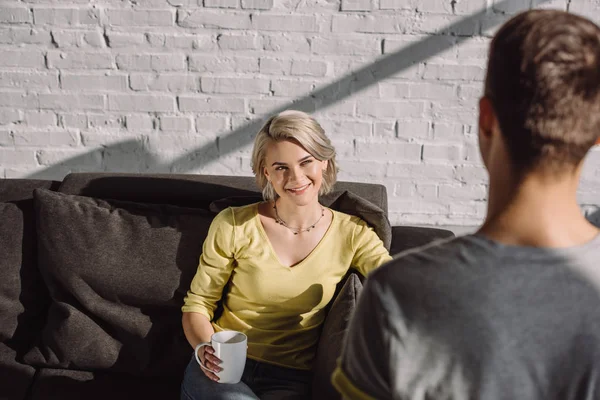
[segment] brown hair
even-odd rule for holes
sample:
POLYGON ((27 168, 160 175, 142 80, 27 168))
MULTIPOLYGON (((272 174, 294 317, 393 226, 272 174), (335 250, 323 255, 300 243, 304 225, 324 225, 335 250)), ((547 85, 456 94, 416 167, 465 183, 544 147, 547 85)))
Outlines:
POLYGON ((316 159, 322 161, 328 160, 327 168, 323 174, 323 179, 319 194, 326 194, 331 191, 336 181, 338 169, 335 159, 335 150, 319 123, 311 116, 301 111, 287 110, 271 117, 260 130, 255 138, 252 156, 252 168, 258 184, 261 188, 265 200, 272 200, 276 199, 276 194, 264 174, 266 151, 269 143, 286 140, 293 141, 301 146, 316 159))
POLYGON ((577 166, 600 135, 600 28, 592 22, 582 17, 556 10, 531 10, 517 15, 502 26, 491 43, 485 86, 485 96, 489 98, 493 106, 511 158, 520 173, 540 168, 555 172, 563 168, 577 166))

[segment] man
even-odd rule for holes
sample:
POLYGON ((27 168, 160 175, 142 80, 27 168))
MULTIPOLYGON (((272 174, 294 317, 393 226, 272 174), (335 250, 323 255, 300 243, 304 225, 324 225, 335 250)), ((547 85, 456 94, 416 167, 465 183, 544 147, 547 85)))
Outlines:
POLYGON ((480 151, 490 177, 487 218, 477 233, 436 243, 401 255, 369 276, 350 327, 340 364, 333 377, 334 386, 347 398, 354 399, 541 399, 600 399, 600 232, 584 218, 575 197, 584 157, 600 136, 600 28, 585 18, 559 11, 533 10, 515 16, 496 33, 491 45, 484 96, 480 101, 479 130, 480 151))

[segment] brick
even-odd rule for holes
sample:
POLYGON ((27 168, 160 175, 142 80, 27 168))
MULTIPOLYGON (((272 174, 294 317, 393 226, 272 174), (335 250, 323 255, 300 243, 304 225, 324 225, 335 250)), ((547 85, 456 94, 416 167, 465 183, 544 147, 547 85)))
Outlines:
POLYGON ((239 6, 239 0, 204 0, 204 7, 209 8, 238 8, 239 6))
POLYGON ((374 9, 373 4, 371 0, 341 0, 341 11, 368 11, 374 9))
POLYGON ((456 37, 439 35, 398 35, 393 38, 387 38, 383 40, 383 54, 394 54, 398 59, 402 60, 401 56, 409 57, 413 64, 421 62, 436 63, 443 63, 449 60, 456 60, 456 37))
POLYGON ((244 9, 267 10, 268 10, 272 9, 274 4, 274 0, 241 0, 241 7, 244 9))
POLYGON ((14 140, 16 145, 21 146, 50 146, 54 147, 65 146, 77 146, 79 143, 79 135, 77 132, 69 131, 32 131, 22 132, 18 131, 14 133, 14 140))
POLYGON ((193 75, 182 73, 184 74, 168 74, 162 73, 158 74, 138 73, 132 73, 130 76, 130 88, 135 91, 164 91, 181 93, 179 92, 196 92, 200 90, 199 78, 193 75))
POLYGON ((52 31, 52 37, 54 42, 59 48, 80 47, 84 47, 101 48, 106 47, 106 43, 103 34, 99 29, 91 30, 74 30, 62 29, 52 31))
POLYGON ((437 15, 430 14, 414 20, 411 26, 411 31, 419 33, 434 34, 440 34, 462 36, 473 36, 479 33, 480 29, 480 24, 478 20, 473 18, 465 18, 461 16, 437 15))
POLYGON ((35 7, 33 10, 33 16, 35 25, 69 26, 80 25, 100 25, 100 18, 99 9, 91 8, 87 8, 75 9, 51 7, 47 8, 39 7, 35 7))
POLYGON ((348 37, 334 38, 316 38, 311 41, 311 48, 313 53, 324 55, 350 55, 354 56, 359 55, 371 56, 381 54, 381 44, 380 40, 376 38, 370 39, 365 39, 349 36, 348 37))
MULTIPOLYGON (((568 0, 569 8, 569 12, 587 15, 594 13, 600 12, 600 4, 596 1, 590 0, 578 1, 568 0)), ((534 0, 534 3, 540 3, 540 0, 534 0)), ((562 4, 565 0, 556 3, 562 4)), ((558 5, 553 5, 557 8, 558 8, 558 5)))
POLYGON ((217 73, 236 72, 242 72, 246 73, 258 72, 259 68, 259 64, 258 59, 253 57, 231 56, 209 55, 190 55, 189 60, 189 70, 196 72, 213 72, 217 73))
POLYGON ((466 42, 460 43, 457 48, 458 50, 457 56, 461 63, 484 63, 487 61, 490 44, 490 40, 486 38, 479 38, 475 40, 470 40, 466 42))
POLYGON ((415 188, 415 192, 418 197, 432 199, 437 197, 438 195, 438 185, 434 183, 427 183, 423 184, 417 183, 416 187, 415 188))
POLYGON ((24 121, 26 126, 39 127, 53 127, 57 126, 57 116, 55 112, 51 111, 47 111, 27 110, 24 114, 24 121))
POLYGON ((461 146, 457 145, 425 144, 423 150, 423 159, 425 162, 432 161, 458 161, 462 159, 462 150, 461 146))
POLYGON ((478 165, 460 165, 456 167, 455 176, 457 180, 466 184, 479 183, 487 183, 489 179, 489 176, 484 166, 478 165))
POLYGON ((0 125, 6 125, 8 124, 17 123, 23 120, 23 117, 21 111, 15 109, 5 108, 0 108, 0 125))
POLYGON ((359 100, 357 103, 357 115, 379 118, 421 117, 423 115, 425 108, 425 103, 418 101, 387 101, 359 100))
POLYGON ((488 14, 483 17, 480 22, 481 26, 481 31, 483 36, 491 38, 497 31, 501 25, 505 23, 511 16, 510 14, 488 14))
POLYGON ((0 71, 0 87, 30 89, 55 89, 59 87, 58 72, 56 71, 48 72, 28 71, 0 71))
POLYGON ((124 91, 128 89, 127 75, 109 75, 87 74, 79 74, 61 73, 61 88, 69 90, 87 90, 103 92, 106 91, 124 91))
POLYGON ((238 94, 264 94, 269 93, 270 84, 269 80, 263 79, 239 78, 214 78, 202 77, 200 83, 202 92, 207 93, 238 94))
POLYGON ((143 33, 118 32, 114 31, 106 31, 107 42, 109 47, 114 48, 132 47, 145 45, 146 39, 143 33))
POLYGON ((284 75, 289 75, 291 71, 292 59, 277 59, 265 57, 261 57, 259 60, 259 70, 261 74, 284 75))
POLYGON ((439 185, 439 198, 441 199, 472 200, 485 200, 487 197, 487 187, 484 185, 465 185, 449 184, 443 183, 439 185))
POLYGON ((257 50, 263 47, 259 36, 253 35, 226 34, 222 34, 217 36, 217 42, 220 49, 225 50, 257 50))
POLYGON ((422 146, 419 144, 403 142, 399 141, 373 142, 357 141, 356 146, 356 151, 357 155, 360 159, 371 160, 385 160, 408 161, 420 161, 421 159, 422 146))
POLYGON ((79 168, 82 167, 92 167, 100 169, 102 162, 102 151, 98 150, 81 149, 77 150, 42 150, 38 152, 37 159, 40 165, 63 166, 71 166, 79 168))
POLYGON ((28 8, 20 7, 0 7, 0 23, 18 24, 23 23, 32 23, 33 21, 31 12, 28 8))
POLYGON ((396 121, 387 121, 385 122, 374 122, 373 127, 374 136, 378 137, 387 138, 397 138, 397 125, 396 121))
POLYGON ((20 149, 0 148, 0 165, 5 167, 9 165, 22 165, 33 164, 35 161, 35 151, 32 150, 20 149))
POLYGON ((184 28, 196 28, 219 29, 251 29, 251 22, 249 14, 241 12, 221 11, 208 11, 204 9, 198 10, 177 10, 177 24, 184 28))
POLYGON ((452 100, 457 98, 457 89, 454 85, 441 83, 411 83, 409 86, 409 97, 412 99, 421 99, 444 100, 452 100))
POLYGON ((217 153, 216 142, 214 138, 209 138, 199 135, 166 134, 162 134, 160 135, 154 135, 149 138, 149 145, 151 148, 160 149, 161 152, 179 152, 177 153, 185 152, 206 151, 207 146, 211 153, 217 153))
POLYGON ((462 124, 452 123, 435 122, 432 127, 433 135, 435 140, 461 140, 464 136, 464 128, 462 124))
POLYGON ((485 74, 485 70, 483 66, 471 65, 450 65, 428 64, 425 66, 423 78, 430 80, 455 80, 478 81, 483 81, 485 74))
POLYGON ((0 59, 0 68, 10 67, 27 68, 38 68, 40 69, 45 68, 45 62, 43 52, 36 50, 3 50, 0 59))
POLYGON ((307 38, 301 36, 288 34, 272 34, 263 36, 264 50, 268 51, 272 51, 280 53, 310 53, 310 44, 307 38))
POLYGON ((290 99, 284 98, 270 98, 266 99, 251 99, 249 102, 249 107, 250 113, 259 116, 264 116, 273 114, 278 111, 292 108, 290 99))
MULTIPOLYGON (((356 113, 356 102, 352 100, 350 101, 338 101, 334 103, 327 106, 324 111, 327 116, 354 116, 356 113)), ((323 108, 320 105, 319 109, 323 108)))
POLYGON ((14 140, 13 135, 10 131, 6 131, 0 130, 0 146, 13 146, 14 144, 14 140))
POLYGON ((387 177, 396 178, 409 178, 417 182, 436 182, 434 183, 453 181, 454 179, 454 168, 450 165, 431 165, 419 163, 402 163, 406 160, 399 159, 397 163, 389 164, 387 168, 386 175, 387 177))
POLYGON ((334 120, 322 119, 320 122, 328 137, 332 138, 337 137, 369 137, 371 134, 371 124, 368 122, 341 120, 334 120))
POLYGON ((62 94, 40 93, 38 96, 40 109, 65 110, 70 110, 74 109, 81 110, 104 110, 104 96, 97 94, 62 94))
POLYGON ((66 128, 71 128, 85 130, 83 129, 88 129, 88 120, 87 116, 79 113, 73 114, 65 113, 58 116, 59 126, 66 128))
POLYGON ((66 69, 114 69, 112 56, 110 53, 100 52, 95 53, 87 52, 66 52, 54 50, 50 50, 47 55, 49 68, 66 69))
POLYGON ((108 9, 104 11, 109 26, 123 26, 127 27, 136 26, 146 27, 150 26, 155 27, 167 27, 174 26, 175 20, 175 10, 142 10, 112 9, 108 9))
POLYGON ((187 69, 186 58, 184 54, 120 54, 116 56, 116 64, 119 69, 133 71, 182 71, 187 69))
POLYGON ((389 202, 388 208, 392 209, 403 210, 410 210, 411 213, 426 214, 438 214, 447 212, 448 206, 445 204, 435 201, 429 201, 406 199, 401 199, 391 198, 389 202))
POLYGON ((217 98, 215 97, 211 98, 196 96, 179 96, 178 100, 180 112, 221 112, 242 113, 246 113, 245 103, 244 99, 238 98, 217 98))
POLYGON ((0 107, 23 108, 29 108, 27 109, 35 108, 35 109, 39 108, 39 99, 37 94, 24 93, 20 92, 0 91, 0 107))
POLYGON ((160 130, 165 131, 188 132, 192 130, 192 119, 188 117, 170 116, 161 116, 160 119, 160 130))
POLYGON ((412 11, 416 10, 418 5, 415 0, 379 0, 379 9, 386 10, 401 10, 412 11))
POLYGON ((460 100, 471 102, 476 102, 480 99, 483 94, 484 89, 483 84, 473 85, 463 84, 458 87, 458 96, 460 100))
POLYGON ((46 30, 28 27, 14 26, 8 27, 0 27, 0 44, 12 44, 16 45, 21 44, 40 44, 49 45, 51 42, 50 32, 46 30))
POLYGON ((411 83, 407 82, 384 82, 378 84, 378 90, 381 98, 403 99, 409 97, 411 83))
POLYGON ((327 75, 328 67, 328 63, 323 61, 313 60, 296 60, 298 59, 292 61, 291 70, 291 75, 304 76, 322 77, 327 75))
POLYGON ((143 131, 149 131, 153 130, 154 126, 153 118, 148 115, 130 115, 126 117, 125 123, 126 129, 134 132, 143 131))
POLYGON ((306 95, 311 92, 314 88, 314 84, 312 82, 302 81, 287 79, 280 79, 271 81, 271 90, 274 96, 293 97, 297 97, 306 95))
POLYGON ((458 100, 452 101, 441 100, 437 101, 432 101, 429 111, 435 121, 445 122, 450 121, 457 123, 467 124, 472 124, 477 122, 478 109, 476 102, 468 103, 462 102, 458 100))
POLYGON ((150 112, 172 112, 176 111, 175 98, 169 95, 139 94, 132 95, 124 94, 108 94, 108 111, 121 111, 125 112, 129 111, 150 112))
POLYGON ((383 178, 386 170, 386 165, 380 162, 366 161, 358 161, 351 159, 342 159, 344 158, 338 160, 338 164, 340 171, 340 179, 347 180, 357 181, 361 179, 383 178))
POLYGON ((421 138, 429 138, 429 122, 421 120, 415 121, 404 121, 398 121, 397 126, 397 137, 402 138, 408 139, 421 138))
POLYGON ((206 115, 203 115, 196 117, 195 122, 196 131, 201 134, 208 135, 214 134, 219 132, 228 130, 229 124, 227 118, 220 116, 206 115))
POLYGON ((522 11, 529 9, 529 2, 527 3, 512 1, 492 0, 492 7, 491 7, 493 11, 505 14, 515 14, 522 11))
POLYGON ((104 129, 120 129, 125 128, 125 119, 122 115, 116 114, 103 113, 103 114, 87 114, 88 128, 91 129, 101 130, 104 129))
POLYGON ((252 17, 252 28, 257 30, 268 31, 300 32, 318 32, 318 26, 316 17, 311 15, 295 15, 259 14, 254 14, 252 17))
POLYGON ((349 33, 353 32, 366 33, 403 33, 411 31, 411 27, 414 23, 411 16, 398 14, 399 15, 364 15, 334 15, 332 19, 332 32, 337 33, 349 33))

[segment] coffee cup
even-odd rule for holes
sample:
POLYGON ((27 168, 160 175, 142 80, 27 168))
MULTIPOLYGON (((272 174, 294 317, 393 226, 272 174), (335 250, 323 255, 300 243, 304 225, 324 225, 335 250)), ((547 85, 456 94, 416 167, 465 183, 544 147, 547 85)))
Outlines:
POLYGON ((219 383, 238 383, 241 379, 245 365, 247 353, 247 336, 241 332, 233 331, 221 331, 213 334, 210 342, 202 343, 198 344, 195 348, 195 356, 198 363, 202 368, 211 371, 200 360, 198 356, 199 349, 204 346, 212 346, 215 351, 213 355, 223 361, 218 365, 223 369, 219 372, 210 371, 219 377, 219 383))

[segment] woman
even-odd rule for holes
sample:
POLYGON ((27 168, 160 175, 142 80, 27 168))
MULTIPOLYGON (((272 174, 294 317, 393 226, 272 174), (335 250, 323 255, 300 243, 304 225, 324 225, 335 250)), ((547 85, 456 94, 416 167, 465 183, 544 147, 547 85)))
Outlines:
MULTIPOLYGON (((235 384, 219 384, 215 374, 200 367, 193 357, 186 371, 181 394, 181 399, 257 399, 306 398, 310 396, 311 367, 325 314, 325 308, 332 298, 336 287, 351 265, 364 274, 391 259, 381 240, 362 219, 322 207, 317 197, 331 190, 337 175, 335 151, 320 125, 310 115, 297 111, 285 111, 269 119, 256 137, 252 157, 252 167, 258 183, 263 190, 264 202, 224 210, 215 217, 204 244, 199 266, 183 306, 183 326, 187 338, 193 348, 200 342, 209 342, 214 331, 233 330, 245 333, 248 338, 248 357, 241 383, 235 384), (223 303, 224 310, 219 320, 213 320, 214 311, 226 285, 229 289, 223 303)), ((210 346, 199 349, 199 358, 212 371, 220 371, 219 362, 210 346)))

